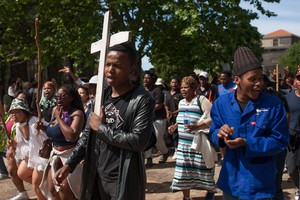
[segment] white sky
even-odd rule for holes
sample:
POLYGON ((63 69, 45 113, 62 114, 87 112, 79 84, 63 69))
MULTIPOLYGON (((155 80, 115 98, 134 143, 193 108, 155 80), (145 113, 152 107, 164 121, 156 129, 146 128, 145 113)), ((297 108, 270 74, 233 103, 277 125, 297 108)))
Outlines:
MULTIPOLYGON (((251 22, 252 25, 257 27, 259 32, 263 35, 273 32, 277 30, 282 29, 292 33, 296 35, 300 36, 300 0, 281 0, 280 4, 276 3, 263 3, 263 7, 277 14, 277 16, 269 18, 265 16, 260 15, 258 19, 251 22)), ((143 57, 142 62, 142 67, 145 71, 153 66, 149 63, 148 57, 143 57)), ((248 2, 242 1, 241 6, 248 9, 254 9, 252 5, 251 7, 248 2)))

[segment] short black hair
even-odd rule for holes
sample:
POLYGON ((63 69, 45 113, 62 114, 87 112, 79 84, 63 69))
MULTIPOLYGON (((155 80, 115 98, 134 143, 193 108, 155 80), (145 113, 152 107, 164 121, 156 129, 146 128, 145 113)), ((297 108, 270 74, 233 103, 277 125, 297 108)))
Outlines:
POLYGON ((181 81, 178 75, 176 74, 174 75, 172 75, 170 80, 176 79, 174 80, 177 80, 180 84, 181 81))
POLYGON ((230 78, 232 75, 232 73, 231 72, 227 70, 223 70, 220 74, 220 75, 223 74, 228 75, 230 78))
POLYGON ((157 76, 154 72, 153 70, 145 70, 144 73, 144 75, 148 74, 150 76, 154 83, 155 83, 158 77, 157 76))
POLYGON ((194 78, 199 85, 199 79, 198 75, 194 72, 192 72, 188 75, 194 78))
POLYGON ((135 67, 136 61, 137 55, 136 55, 137 53, 135 47, 134 47, 131 45, 125 43, 123 44, 118 44, 108 48, 108 52, 113 51, 119 51, 127 54, 129 57, 133 67, 134 65, 135 67))

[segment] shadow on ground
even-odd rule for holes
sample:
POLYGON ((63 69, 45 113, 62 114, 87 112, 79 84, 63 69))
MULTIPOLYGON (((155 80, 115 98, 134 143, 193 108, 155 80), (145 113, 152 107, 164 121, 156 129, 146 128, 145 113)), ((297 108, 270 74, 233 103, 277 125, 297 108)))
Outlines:
POLYGON ((153 183, 147 183, 146 188, 146 193, 167 193, 172 192, 170 188, 170 187, 172 183, 170 180, 170 182, 168 181, 169 182, 153 183))
POLYGON ((169 162, 163 163, 153 163, 152 167, 148 168, 146 168, 146 170, 157 169, 173 168, 175 168, 175 161, 171 162, 173 161, 169 162))

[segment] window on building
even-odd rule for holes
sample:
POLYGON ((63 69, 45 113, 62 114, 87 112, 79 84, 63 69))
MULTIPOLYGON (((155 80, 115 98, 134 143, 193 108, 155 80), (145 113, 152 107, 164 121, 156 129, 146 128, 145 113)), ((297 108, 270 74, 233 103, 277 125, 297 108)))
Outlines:
POLYGON ((273 46, 278 46, 278 38, 274 39, 273 40, 273 46))

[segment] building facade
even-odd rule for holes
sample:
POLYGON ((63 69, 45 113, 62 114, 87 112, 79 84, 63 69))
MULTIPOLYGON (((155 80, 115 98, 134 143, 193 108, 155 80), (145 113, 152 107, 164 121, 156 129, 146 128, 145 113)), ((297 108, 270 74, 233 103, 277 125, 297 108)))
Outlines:
POLYGON ((279 58, 285 54, 289 48, 290 47, 295 43, 300 41, 300 37, 289 32, 281 29, 265 35, 264 35, 262 41, 261 39, 262 45, 263 49, 264 47, 264 52, 262 56, 263 60, 263 65, 270 69, 274 68, 278 63, 279 58))

